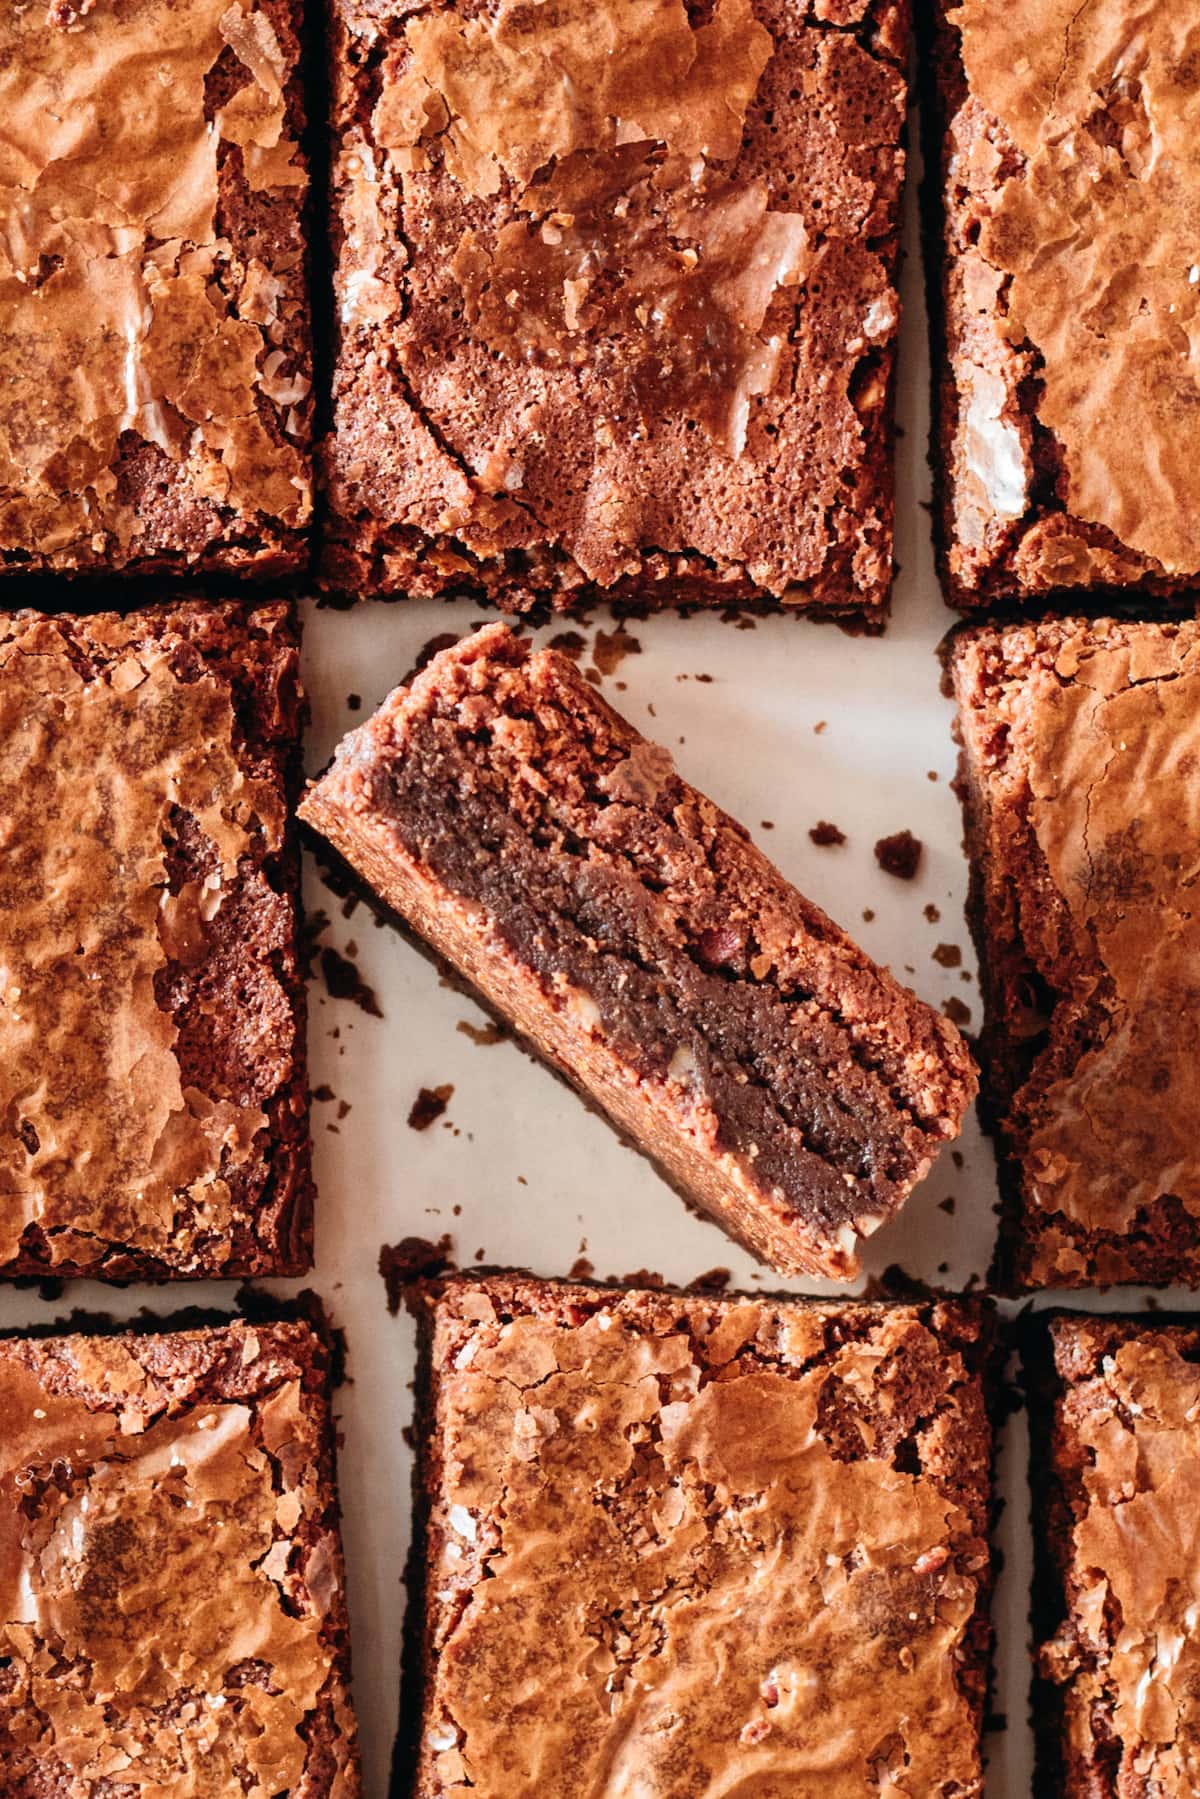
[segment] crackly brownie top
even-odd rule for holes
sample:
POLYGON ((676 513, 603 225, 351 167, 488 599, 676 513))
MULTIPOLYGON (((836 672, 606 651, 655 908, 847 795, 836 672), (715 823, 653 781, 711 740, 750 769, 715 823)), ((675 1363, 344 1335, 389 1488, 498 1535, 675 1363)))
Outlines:
POLYGON ((1200 1639, 1195 1628, 1200 1597, 1200 1367, 1195 1329, 1071 1319, 1053 1323, 1054 1355, 1061 1388, 1056 1409, 1051 1471, 1068 1508, 1069 1535, 1058 1546, 1065 1577, 1066 1619, 1056 1639, 1041 1650, 1043 1672, 1056 1682, 1078 1681, 1090 1717, 1102 1714, 1101 1753, 1110 1762, 1114 1736, 1121 1768, 1131 1783, 1120 1791, 1180 1794, 1193 1792, 1200 1777, 1200 1639))
MULTIPOLYGON (((179 1025, 157 989, 171 971, 203 964, 213 921, 242 878, 241 860, 279 850, 285 823, 282 781, 269 749, 246 748, 231 665, 261 661, 260 730, 266 735, 269 685, 294 663, 294 644, 271 641, 285 626, 286 608, 265 608, 248 631, 234 609, 198 607, 78 620, 16 614, 0 632, 0 1249, 0 1263, 15 1257, 28 1226, 35 1227, 49 1262, 87 1262, 115 1243, 186 1266, 200 1254, 218 1262, 230 1253, 230 1173, 261 1149, 262 1102, 281 1076, 269 1046, 260 1046, 269 1080, 258 1092, 247 1065, 230 1083, 215 1078, 209 1091, 184 1078, 179 1055, 179 1025), (182 880, 171 852, 190 833, 204 846, 182 880)), ((201 1008, 230 1001, 218 991, 199 998, 201 1008)))
POLYGON ((316 1737, 331 1759, 321 1798, 357 1793, 351 1718, 340 1659, 344 1614, 319 1349, 307 1326, 237 1326, 226 1329, 160 1337, 68 1338, 0 1344, 0 1628, 0 1785, 33 1796, 105 1793, 203 1799, 302 1791, 317 1712, 332 1716, 316 1737))
POLYGON ((182 470, 189 492, 218 506, 299 526, 309 513, 309 474, 295 439, 305 440, 309 379, 287 339, 301 257, 297 243, 271 257, 274 206, 294 206, 306 182, 293 134, 298 121, 288 91, 298 49, 286 7, 218 0, 57 0, 55 4, 5 7, 0 22, 0 361, 0 551, 85 559, 108 546, 115 559, 126 559, 140 528, 130 496, 120 491, 114 467, 122 448, 150 444, 163 454, 164 481, 182 470))
MULTIPOLYGON (((972 136, 970 180, 986 198, 977 249, 971 251, 967 304, 981 311, 999 307, 1001 338, 1013 349, 1032 352, 1036 418, 1052 435, 1062 470, 1058 495, 1072 515, 1118 539, 1111 551, 1074 546, 1108 580, 1116 577, 1122 545, 1174 576, 1200 569, 1200 424, 1196 364, 1200 349, 1200 267, 1195 236, 1200 180, 1194 148, 1200 117, 1200 66, 1195 41, 1200 15, 1193 0, 1146 6, 1134 0, 1100 0, 1081 9, 1077 0, 964 0, 948 17, 959 28, 968 93, 995 125, 972 136)), ((993 508, 1015 520, 1027 509, 1032 468, 1017 409, 1004 405, 993 374, 981 366, 974 375, 975 451, 993 508)))
MULTIPOLYGON (((608 584, 635 565, 640 544, 740 554, 771 589, 817 571, 829 547, 825 510, 852 504, 838 471, 863 459, 863 417, 876 417, 884 397, 876 363, 898 322, 884 247, 894 239, 904 90, 901 7, 778 7, 731 0, 689 11, 680 0, 556 0, 556 4, 382 9, 346 1, 353 60, 383 58, 354 89, 339 169, 344 225, 340 287, 343 329, 371 334, 384 322, 397 334, 404 377, 395 395, 427 421, 408 438, 404 521, 477 545, 557 539, 587 577, 608 584), (777 519, 762 469, 802 452, 811 504, 777 519), (679 458, 705 491, 684 493, 679 458), (803 389, 820 379, 819 408, 803 389)), ((334 445, 342 469, 384 504, 386 470, 371 468, 365 444, 334 445)))
MULTIPOLYGON (((1025 952, 1069 1012, 1091 1008, 1085 1052, 1067 1050, 1048 1082, 1035 1081, 1020 1109, 1031 1203, 1084 1228, 1121 1236, 1141 1209, 1170 1193, 1192 1214, 1200 1216, 1200 1162, 1193 1130, 1198 1108, 1200 921, 1192 896, 1200 865, 1200 632, 1195 625, 1065 621, 980 634, 973 654, 993 657, 988 715, 999 728, 990 780, 997 798, 1011 795, 1035 840, 1040 869, 1021 898, 1020 925, 1025 952)), ((1087 1274, 1086 1264, 1066 1236, 1052 1229, 1043 1242, 1047 1270, 1087 1274)), ((1099 1278, 1120 1278, 1120 1267, 1100 1267, 1099 1278)))
POLYGON ((433 1608, 422 1754, 423 1793, 594 1790, 663 1794, 809 1790, 856 1799, 869 1788, 922 1796, 976 1793, 983 1656, 966 1647, 986 1573, 987 1432, 978 1377, 979 1319, 957 1307, 838 1308, 593 1290, 496 1279, 448 1284, 435 1310, 433 1493, 427 1588, 433 1608))

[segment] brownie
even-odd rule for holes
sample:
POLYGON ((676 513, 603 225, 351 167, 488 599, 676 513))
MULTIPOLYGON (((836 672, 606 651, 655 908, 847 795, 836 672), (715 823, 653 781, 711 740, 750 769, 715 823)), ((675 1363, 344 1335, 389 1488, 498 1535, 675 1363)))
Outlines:
POLYGON ((419 1743, 401 1742, 400 1767, 415 1761, 414 1799, 471 1789, 483 1799, 511 1799, 515 1793, 635 1793, 642 1799, 679 1799, 680 1794, 905 1792, 932 1799, 981 1795, 980 1736, 987 1679, 991 1441, 987 1413, 988 1317, 969 1303, 839 1305, 570 1286, 521 1277, 447 1280, 426 1295, 418 1435, 415 1656, 419 1743))
POLYGON ((304 236, 305 160, 297 141, 304 124, 299 62, 300 0, 51 0, 50 6, 5 6, 0 25, 0 367, 0 571, 244 571, 259 575, 297 568, 306 559, 311 503, 311 353, 304 236))
POLYGON ((884 619, 892 571, 892 372, 899 311, 895 289, 911 0, 568 0, 532 9, 504 0, 414 10, 407 0, 331 0, 337 325, 334 426, 323 447, 332 517, 322 565, 327 583, 349 595, 467 592, 511 610, 621 596, 646 604, 755 602, 884 619))
POLYGON ((1194 346, 1200 322, 1200 274, 1196 246, 1195 112, 1200 91, 1191 5, 1120 0, 1081 9, 1078 0, 924 0, 930 19, 931 180, 929 238, 934 325, 934 444, 942 578, 952 603, 964 609, 1001 602, 1036 603, 1055 590, 1074 590, 1090 601, 1133 588, 1168 595, 1200 580, 1200 510, 1195 495, 1200 449, 1194 346))
POLYGON ((153 1279, 302 1273, 311 1263, 311 1205, 303 979, 299 961, 299 863, 288 807, 299 780, 298 638, 289 606, 181 603, 121 615, 6 615, 0 625, 0 1274, 153 1279))
POLYGON ((982 967, 984 1106, 1001 1151, 1003 1212, 997 1273, 1007 1287, 1078 1286, 1119 1281, 1200 1283, 1200 1149, 1196 1137, 1196 1072, 1200 1062, 1200 924, 1192 894, 1200 848, 1200 631, 1196 624, 1061 620, 963 630, 950 641, 947 667, 959 705, 960 779, 971 868, 969 913, 982 967))
POLYGON ((1059 1799, 1144 1799, 1196 1792, 1200 1752, 1200 1639, 1196 1627, 1200 1577, 1195 1540, 1196 1496, 1200 1486, 1200 1322, 1067 1315, 1042 1320, 1024 1349, 1031 1400, 1033 1517, 1035 1546, 1034 1631, 1038 1649, 1033 1705, 1038 1751, 1037 1793, 1059 1799))
POLYGON ((191 1332, 0 1340, 0 1579, 4 1586, 0 1696, 0 1784, 7 1799, 131 1799, 142 1793, 194 1799, 246 1793, 281 1799, 355 1799, 361 1791, 349 1682, 349 1646, 325 1351, 307 1323, 237 1324, 191 1332))
POLYGON ((777 1269, 850 1278, 857 1270, 856 1243, 890 1218, 957 1128, 974 1091, 974 1068, 956 1029, 874 964, 824 915, 794 890, 735 822, 676 775, 669 755, 612 711, 562 653, 529 647, 498 622, 445 650, 341 744, 331 769, 306 795, 299 812, 552 1063, 602 1106, 690 1198, 777 1269))

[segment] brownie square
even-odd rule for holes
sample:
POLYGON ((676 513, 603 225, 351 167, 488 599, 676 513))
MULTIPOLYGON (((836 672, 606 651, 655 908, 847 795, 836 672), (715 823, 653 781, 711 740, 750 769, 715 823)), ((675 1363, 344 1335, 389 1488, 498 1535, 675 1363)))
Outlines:
POLYGON ((66 1795, 272 1795, 274 1799, 354 1799, 361 1791, 349 1682, 349 1646, 325 1351, 306 1323, 241 1324, 153 1335, 72 1336, 0 1341, 0 1617, 0 1786, 9 1799, 66 1799, 66 1795))
POLYGON ((982 966, 984 1102, 1001 1151, 1003 1210, 998 1272, 1003 1283, 1020 1288, 1132 1281, 1200 1283, 1200 1152, 1196 1139, 1195 1071, 1200 1061, 1200 925, 1192 897, 1200 851, 1200 637, 1196 623, 1063 620, 963 630, 950 640, 949 673, 959 707, 960 783, 972 869, 969 912, 982 966))
POLYGON ((0 572, 95 570, 277 572, 302 565, 311 510, 311 354, 303 215, 308 176, 298 141, 304 122, 298 63, 301 0, 52 0, 51 6, 5 6, 0 27, 0 368, 0 572))
POLYGON ((934 323, 934 452, 941 575, 950 603, 964 609, 1004 602, 1035 602, 1056 589, 1098 599, 1132 589, 1167 595, 1200 579, 1200 510, 1194 498, 1200 439, 1196 376, 1200 275, 1196 246, 1195 114, 1200 85, 1190 5, 1079 7, 1078 0, 924 0, 929 19, 930 119, 930 268, 934 323))
POLYGON ((118 616, 7 615, 0 628, 0 1274, 154 1279, 303 1273, 312 1259, 304 989, 298 955, 299 865, 288 810, 299 776, 298 640, 289 606, 181 603, 118 616))
POLYGON ((899 310, 895 289, 910 0, 721 0, 688 10, 681 0, 575 0, 529 8, 508 0, 416 11, 403 0, 332 0, 338 330, 333 431, 323 445, 332 514, 323 562, 327 582, 348 594, 467 592, 511 610, 625 596, 646 604, 764 602, 883 620, 892 572, 892 369, 899 310))
POLYGON ((641 1799, 677 1799, 682 1793, 903 1791, 937 1799, 981 1794, 980 1737, 988 1655, 990 1436, 985 1399, 988 1315, 970 1304, 842 1305, 591 1288, 513 1277, 450 1280, 427 1294, 420 1393, 414 1657, 419 1742, 402 1745, 400 1765, 415 1759, 414 1799, 469 1789, 488 1799, 523 1793, 637 1792, 641 1799))
POLYGON ((1200 1770, 1200 1645, 1195 1537, 1200 1471, 1200 1329, 1195 1322, 1057 1315, 1033 1331, 1024 1346, 1031 1410, 1037 1671, 1032 1706, 1038 1749, 1037 1793, 1067 1799, 1192 1793, 1200 1770))
POLYGON ((891 1218, 959 1125, 976 1087, 972 1061, 955 1027, 879 968, 774 868, 741 827, 678 776, 667 753, 614 713, 561 652, 533 649, 499 622, 445 650, 341 744, 330 771, 308 792, 299 812, 551 1062, 605 1109, 688 1197, 778 1270, 850 1278, 858 1271, 857 1244, 891 1218))

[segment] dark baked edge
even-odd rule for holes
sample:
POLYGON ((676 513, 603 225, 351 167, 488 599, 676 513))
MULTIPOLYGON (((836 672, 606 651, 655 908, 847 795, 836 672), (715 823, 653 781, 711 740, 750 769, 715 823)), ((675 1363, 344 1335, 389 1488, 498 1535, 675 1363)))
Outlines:
MULTIPOLYGON (((961 35, 947 15, 958 0, 914 0, 917 74, 913 95, 919 100, 923 169, 920 191, 921 240, 928 314, 931 388, 928 460, 932 475, 932 522, 936 570, 947 606, 968 615, 1004 607, 1041 614, 1057 605, 1084 612, 1108 610, 1141 591, 1161 601, 1182 600, 1200 585, 1200 575, 1171 576, 1146 570, 1130 581, 1116 585, 1095 583, 1063 589, 1030 589, 1020 584, 1007 562, 999 562, 975 588, 955 577, 950 568, 950 551, 955 540, 953 514, 955 482, 952 448, 958 421, 958 391, 950 339, 947 299, 952 261, 945 196, 950 156, 949 122, 969 92, 960 50, 961 35)), ((1084 527, 1098 532, 1111 548, 1130 557, 1137 554, 1100 527, 1084 527)), ((1010 525, 1010 540, 1028 519, 1028 511, 1010 525)), ((1046 509, 1050 515, 1070 516, 1058 502, 1046 509)))
MULTIPOLYGON (((856 589, 849 566, 825 570, 811 582, 794 584, 806 597, 783 601, 754 582, 745 571, 721 574, 698 551, 643 548, 640 571, 605 587, 582 578, 572 559, 551 543, 483 563, 453 537, 432 538, 413 526, 336 513, 329 503, 326 456, 335 431, 331 419, 313 451, 323 508, 316 549, 316 584, 332 603, 371 599, 461 598, 511 613, 573 612, 596 603, 650 610, 725 607, 766 615, 796 614, 832 622, 850 621, 866 635, 886 630, 895 576, 895 508, 897 333, 879 355, 886 397, 863 443, 857 492, 877 506, 892 543, 892 562, 886 581, 856 589), (380 559, 390 551, 410 549, 418 570, 424 553, 437 544, 451 548, 457 558, 476 564, 478 579, 437 575, 407 587, 380 580, 380 559)), ((325 0, 325 47, 332 70, 328 133, 336 146, 342 118, 351 111, 365 84, 348 69, 346 16, 354 10, 354 0, 325 0)), ((914 0, 869 0, 863 18, 838 26, 808 19, 804 23, 866 40, 886 23, 899 29, 912 53, 914 0)), ((898 307, 905 189, 911 174, 906 160, 886 246, 877 250, 898 307)), ((331 223, 328 250, 335 301, 341 293, 342 194, 332 178, 325 204, 331 223)), ((344 354, 339 308, 332 309, 328 404, 331 415, 338 406, 338 376, 344 354)), ((915 91, 904 63, 875 52, 905 77, 910 103, 915 91)), ((905 150, 908 126, 902 125, 898 143, 905 150)))
MULTIPOLYGON (((230 1351, 224 1363, 215 1362, 188 1385, 185 1367, 183 1391, 172 1396, 171 1412, 185 1405, 230 1399, 250 1403, 280 1383, 266 1379, 260 1361, 244 1366, 234 1341, 237 1330, 253 1331, 260 1341, 275 1344, 280 1358, 292 1362, 309 1403, 320 1411, 317 1481, 323 1506, 309 1523, 310 1534, 328 1531, 337 1547, 340 1577, 333 1607, 320 1618, 320 1636, 331 1652, 331 1678, 340 1679, 348 1697, 351 1690, 351 1639, 341 1555, 340 1507, 336 1467, 336 1433, 331 1396, 338 1379, 332 1332, 318 1304, 310 1319, 288 1314, 286 1302, 260 1317, 216 1317, 202 1323, 194 1317, 156 1319, 144 1313, 132 1324, 114 1328, 112 1321, 76 1316, 30 1330, 1 1332, 0 1342, 25 1344, 33 1351, 76 1336, 122 1344, 152 1339, 162 1350, 164 1365, 155 1372, 169 1373, 173 1354, 185 1363, 190 1350, 230 1338, 230 1351)), ((334 1766, 334 1746, 343 1740, 329 1694, 318 1697, 306 1738, 309 1748, 304 1777, 327 1782, 334 1766)), ((84 1398, 82 1387, 68 1378, 55 1386, 55 1391, 84 1398)), ((328 1786, 313 1786, 313 1799, 319 1799, 328 1786)), ((31 1353, 32 1365, 44 1368, 44 1358, 31 1353)))
MULTIPOLYGON (((73 584, 110 576, 184 578, 216 574, 257 583, 301 574, 311 562, 314 520, 303 526, 287 526, 264 514, 248 515, 214 504, 217 526, 226 511, 229 517, 197 558, 162 546, 124 562, 107 557, 65 565, 29 549, 0 549, 0 584, 29 577, 73 584)), ((308 0, 273 0, 298 41, 297 56, 282 88, 286 103, 285 128, 298 142, 297 162, 307 169, 311 181, 293 212, 300 249, 299 261, 281 277, 289 296, 300 300, 299 328, 304 367, 310 379, 308 430, 295 446, 315 487, 314 430, 311 407, 320 401, 320 374, 314 370, 314 311, 319 302, 319 263, 323 250, 318 229, 318 174, 311 126, 320 118, 310 68, 317 51, 308 14, 308 0)), ((144 441, 134 450, 131 461, 145 460, 152 468, 161 453, 144 441)), ((235 257, 244 247, 234 240, 232 246, 235 257)), ((114 471, 124 463, 120 454, 111 466, 114 471)), ((240 190, 249 191, 243 176, 240 190)))
POLYGON ((92 1278, 121 1283, 303 1275, 312 1267, 314 1182, 312 1177, 307 1056, 307 990, 301 953, 302 915, 300 851, 294 811, 303 782, 302 738, 308 705, 299 681, 300 629, 293 602, 175 600, 127 614, 11 613, 0 618, 0 637, 15 635, 32 623, 45 621, 86 652, 96 623, 118 617, 133 631, 140 625, 150 642, 174 631, 196 646, 212 668, 229 682, 242 745, 268 765, 287 811, 282 851, 265 856, 261 867, 292 912, 291 956, 274 969, 290 1003, 295 1031, 292 1078, 264 1104, 267 1121, 262 1157, 269 1162, 268 1182, 257 1209, 253 1251, 185 1272, 127 1245, 89 1262, 49 1264, 26 1251, 0 1266, 0 1282, 14 1278, 92 1278), (274 672, 293 718, 275 738, 267 734, 252 682, 241 676, 236 656, 241 647, 255 643, 275 646, 274 672), (270 1234, 261 1236, 258 1227, 274 1201, 276 1216, 270 1234))
MULTIPOLYGON (((707 1294, 670 1287, 642 1288, 623 1282, 547 1278, 514 1269, 486 1267, 417 1282, 409 1291, 407 1304, 416 1317, 417 1359, 414 1380, 412 1534, 404 1578, 408 1602, 404 1620, 400 1720, 393 1755, 389 1799, 412 1799, 424 1723, 424 1698, 431 1685, 433 1607, 430 1602, 426 1548, 429 1517, 440 1486, 440 1465, 436 1452, 436 1409, 439 1372, 433 1356, 436 1309, 443 1298, 481 1285, 495 1295, 507 1290, 526 1301, 525 1309, 535 1316, 548 1295, 597 1310, 616 1297, 642 1297, 656 1303, 710 1304, 717 1310, 745 1299, 768 1306, 795 1306, 840 1315, 910 1310, 942 1341, 934 1320, 939 1311, 958 1322, 962 1334, 953 1343, 971 1377, 980 1383, 988 1432, 985 1486, 979 1497, 986 1520, 994 1524, 998 1506, 995 1490, 996 1424, 1000 1411, 1001 1342, 999 1322, 989 1298, 935 1292, 898 1302, 764 1292, 707 1294)), ((995 1554, 979 1576, 974 1617, 963 1633, 963 1654, 956 1665, 956 1684, 969 1698, 981 1749, 992 1682, 994 1643, 989 1611, 996 1574, 995 1554)))

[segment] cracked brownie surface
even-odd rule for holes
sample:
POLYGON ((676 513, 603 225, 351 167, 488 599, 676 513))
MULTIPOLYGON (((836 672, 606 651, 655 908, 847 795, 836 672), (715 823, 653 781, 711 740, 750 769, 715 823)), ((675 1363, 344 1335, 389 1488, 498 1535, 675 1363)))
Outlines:
POLYGON ((290 609, 196 602, 118 615, 8 615, 0 637, 0 1273, 128 1278, 303 1273, 312 1253, 303 984, 298 959, 298 861, 287 812, 299 773, 298 643, 290 609))
POLYGON ((1017 1287, 1078 1286, 1124 1280, 1200 1284, 1200 1160, 1195 1139, 1195 1071, 1200 1050, 1200 927, 1192 897, 1200 861, 1200 635, 1195 624, 1060 620, 965 631, 950 640, 949 663, 963 746, 960 777, 972 866, 970 912, 983 970, 985 1102, 1001 1147, 1004 1208, 998 1271, 1017 1287))
POLYGON ((331 769, 307 794, 300 811, 377 891, 478 985, 549 1059, 603 1106, 695 1201, 780 1271, 854 1275, 857 1242, 892 1216, 958 1125, 974 1091, 974 1066, 955 1028, 876 965, 782 877, 736 823, 679 777, 668 755, 611 710, 562 653, 532 649, 499 623, 444 651, 341 745, 331 769))
POLYGON ((307 1324, 237 1325, 162 1335, 76 1336, 0 1342, 0 1640, 0 1782, 7 1799, 125 1799, 149 1793, 179 1799, 356 1799, 361 1790, 349 1690, 349 1649, 325 1349, 307 1324))
POLYGON ((417 1498, 424 1531, 414 1561, 423 1583, 422 1689, 414 1792, 422 1799, 468 1791, 503 1799, 541 1792, 634 1792, 651 1799, 751 1790, 767 1799, 855 1799, 876 1789, 928 1799, 963 1799, 982 1792, 979 1741, 986 1682, 990 1436, 985 1407, 986 1313, 970 1304, 832 1305, 589 1288, 494 1276, 437 1283, 425 1294, 417 1498))
POLYGON ((470 591, 510 609, 623 594, 654 602, 761 600, 883 617, 892 573, 891 378, 899 306, 895 295, 909 0, 747 1, 572 0, 533 9, 512 0, 428 8, 333 0, 338 335, 334 427, 323 447, 332 517, 324 558, 326 580, 348 593, 470 591))
POLYGON ((942 215, 931 228, 932 288, 940 294, 934 361, 941 569, 951 603, 967 608, 1004 600, 1034 600, 1056 589, 1175 591, 1200 576, 1200 510, 1194 500, 1200 433, 1197 374, 1200 293, 1195 224, 1200 188, 1194 145, 1200 107, 1199 10, 1194 0, 1144 6, 1135 0, 960 0, 928 0, 940 143, 931 144, 930 167, 940 169, 942 215))
POLYGON ((1200 1330, 1190 1323, 1059 1315, 1025 1347, 1031 1406, 1036 1573, 1034 1621, 1040 1649, 1033 1715, 1038 1733, 1038 1791, 1077 1799, 1147 1799, 1194 1792, 1200 1780, 1200 1650, 1196 1629, 1200 1592, 1196 1525, 1200 1470, 1200 1330))
POLYGON ((304 116, 297 66, 300 7, 291 0, 56 0, 49 6, 6 6, 0 29, 0 367, 0 570, 280 571, 302 564, 310 513, 311 357, 302 212, 308 176, 297 142, 304 116))

